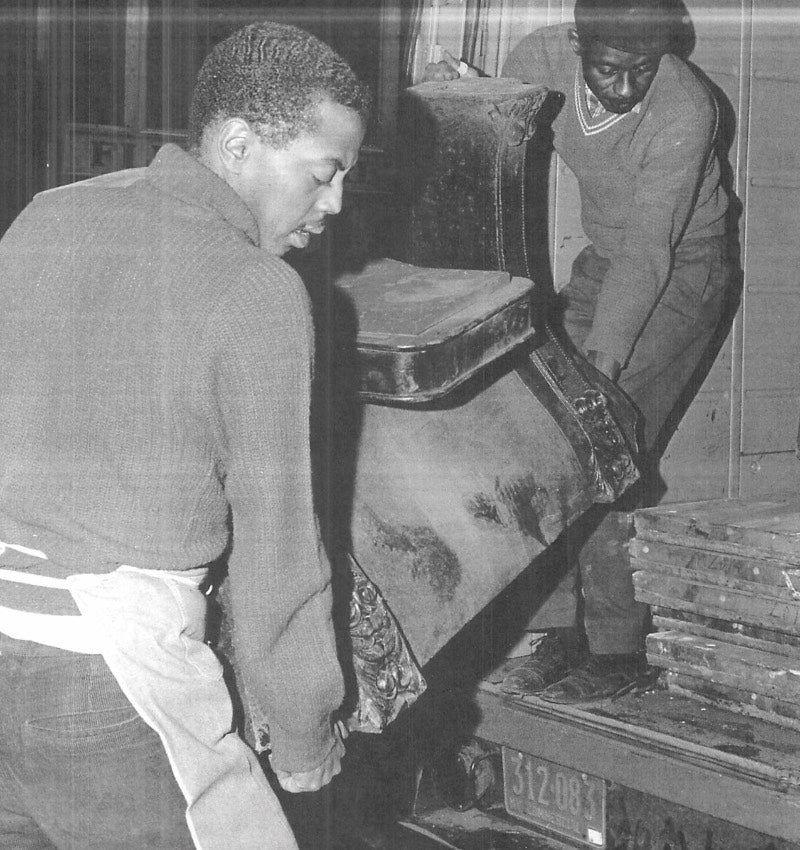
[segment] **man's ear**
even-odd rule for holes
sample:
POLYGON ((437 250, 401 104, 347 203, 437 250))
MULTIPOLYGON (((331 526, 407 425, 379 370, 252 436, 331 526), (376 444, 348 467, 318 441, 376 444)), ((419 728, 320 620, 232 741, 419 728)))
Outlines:
POLYGON ((234 174, 240 173, 249 155, 252 148, 259 140, 249 123, 243 119, 237 118, 228 118, 221 123, 217 129, 216 146, 219 161, 227 172, 234 174))
POLYGON ((570 28, 568 31, 568 37, 570 45, 574 53, 579 56, 582 55, 583 50, 578 32, 575 28, 570 28))

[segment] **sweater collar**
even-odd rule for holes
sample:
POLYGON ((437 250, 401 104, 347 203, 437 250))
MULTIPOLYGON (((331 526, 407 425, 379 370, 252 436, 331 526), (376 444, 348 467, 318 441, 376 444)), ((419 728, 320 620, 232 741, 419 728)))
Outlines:
MULTIPOLYGON (((607 111, 597 96, 592 92, 587 83, 584 82, 584 91, 586 100, 586 104, 589 116, 593 119, 595 119, 612 114, 607 111)), ((640 100, 630 111, 630 113, 637 114, 641 111, 642 103, 640 100)))
MULTIPOLYGON (((592 111, 592 102, 589 98, 590 93, 595 101, 596 99, 586 84, 582 73, 580 64, 577 64, 573 88, 573 94, 576 114, 584 136, 592 136, 601 133, 631 115, 639 115, 646 107, 643 101, 639 103, 629 112, 620 114, 607 112, 597 100, 600 106, 600 111, 592 111)), ((648 90, 645 100, 649 97, 650 93, 648 90)))
POLYGON ((246 205, 228 184, 193 156, 174 143, 167 143, 161 147, 147 169, 146 179, 159 190, 169 194, 190 205, 203 207, 214 212, 235 228, 243 232, 254 245, 260 244, 257 222, 246 205))

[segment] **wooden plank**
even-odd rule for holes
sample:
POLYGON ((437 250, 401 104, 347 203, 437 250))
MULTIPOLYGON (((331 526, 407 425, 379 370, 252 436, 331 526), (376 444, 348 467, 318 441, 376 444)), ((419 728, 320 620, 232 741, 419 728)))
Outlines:
POLYGON ((659 540, 709 550, 752 557, 777 558, 793 564, 800 564, 800 499, 794 492, 761 499, 738 499, 691 502, 638 510, 633 515, 638 538, 659 540))
POLYGON ((651 610, 653 627, 657 631, 680 631, 710 639, 725 640, 735 645, 743 646, 762 651, 778 653, 794 659, 800 658, 800 636, 794 636, 754 626, 701 616, 687 612, 672 611, 665 608, 655 607, 651 610))
POLYGON ((698 549, 694 547, 634 538, 630 543, 631 564, 636 568, 681 575, 687 571, 702 577, 709 583, 729 584, 736 587, 738 582, 756 592, 763 590, 767 595, 780 590, 780 596, 792 599, 800 599, 800 567, 777 559, 753 558, 698 549))
POLYGON ((724 707, 733 712, 745 716, 754 717, 767 722, 778 724, 800 732, 800 706, 753 692, 724 685, 710 680, 683 674, 675 671, 664 670, 664 679, 670 691, 705 703, 724 707))
POLYGON ((665 607, 738 623, 745 623, 795 635, 800 634, 800 602, 780 600, 764 596, 760 597, 747 593, 702 582, 684 580, 678 577, 654 574, 646 570, 640 570, 632 573, 636 599, 650 605, 665 607))
MULTIPOLYGON (((718 588, 720 602, 724 606, 726 591, 735 591, 740 597, 753 596, 756 600, 755 605, 761 605, 764 600, 776 599, 785 602, 800 602, 800 595, 795 588, 795 584, 776 586, 745 581, 719 573, 704 573, 681 568, 670 564, 658 564, 633 558, 630 565, 638 571, 647 572, 653 582, 657 582, 659 576, 669 579, 675 578, 691 584, 699 584, 718 588)), ((800 580, 796 575, 793 580, 800 587, 800 580)), ((651 587, 657 586, 651 583, 651 587)))
POLYGON ((728 526, 731 530, 763 529, 773 530, 774 525, 779 528, 788 522, 795 534, 800 526, 800 499, 794 494, 777 494, 772 498, 760 500, 728 499, 689 502, 665 507, 646 508, 636 512, 645 520, 651 517, 691 536, 705 537, 704 524, 711 528, 728 526))
POLYGON ((794 704, 800 714, 800 661, 781 654, 765 652, 699 636, 674 631, 650 633, 646 639, 647 661, 653 665, 750 693, 758 693, 770 698, 794 704))
MULTIPOLYGON (((586 772, 777 838, 800 842, 800 762, 791 742, 775 745, 774 754, 779 764, 744 757, 686 737, 697 730, 682 726, 678 718, 692 717, 692 701, 665 693, 645 694, 647 706, 637 714, 634 700, 626 698, 617 703, 604 703, 602 712, 510 698, 490 686, 482 685, 474 697, 479 716, 474 734, 481 738, 516 748, 569 767, 586 772), (643 718, 659 728, 649 728, 612 717, 615 710, 623 717, 643 718), (661 732, 662 728, 674 728, 682 737, 661 732), (673 718, 658 713, 658 704, 673 718)), ((715 726, 707 738, 723 746, 725 718, 732 722, 736 715, 711 709, 703 713, 715 726)), ((786 731, 765 723, 758 725, 759 752, 771 759, 772 748, 762 743, 761 734, 781 740, 786 731)))

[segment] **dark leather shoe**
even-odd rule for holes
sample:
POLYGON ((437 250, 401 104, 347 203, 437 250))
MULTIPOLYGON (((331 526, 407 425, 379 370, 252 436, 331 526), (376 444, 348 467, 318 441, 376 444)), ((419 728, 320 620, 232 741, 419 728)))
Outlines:
POLYGON ((507 674, 500 685, 502 692, 518 695, 538 695, 549 686, 565 677, 574 666, 579 663, 585 653, 581 652, 578 639, 575 635, 569 635, 566 630, 548 632, 535 648, 534 652, 507 674))
POLYGON ((549 702, 561 704, 575 704, 588 702, 614 696, 636 685, 643 668, 640 653, 616 655, 590 655, 584 664, 574 669, 558 681, 550 685, 539 693, 539 698, 549 702))

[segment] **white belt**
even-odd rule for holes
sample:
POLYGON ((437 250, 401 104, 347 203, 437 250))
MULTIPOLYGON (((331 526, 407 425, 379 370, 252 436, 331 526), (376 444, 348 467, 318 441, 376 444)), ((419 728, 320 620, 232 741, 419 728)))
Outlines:
POLYGON ((79 615, 54 615, 16 610, 0 606, 0 632, 16 640, 30 641, 74 652, 86 654, 102 654, 100 642, 94 637, 84 618, 79 615))
MULTIPOLYGON (((0 632, 14 639, 34 642, 69 651, 86 654, 102 654, 101 643, 89 627, 85 618, 80 615, 57 615, 23 611, 0 606, 0 632)), ((70 592, 66 579, 0 568, 0 580, 44 587, 63 589, 70 592)), ((179 582, 197 586, 202 580, 206 572, 204 568, 180 572, 176 571, 149 570, 122 565, 120 569, 140 572, 162 578, 168 576, 179 582)), ((7 544, 0 541, 0 554, 10 549, 47 560, 45 553, 14 544, 7 544)))
MULTIPOLYGON (((87 654, 101 654, 99 643, 92 634, 85 619, 79 615, 52 615, 18 610, 0 606, 0 632, 14 639, 35 642, 69 651, 87 654)), ((62 589, 68 592, 68 587, 65 579, 0 568, 0 580, 37 586, 62 589)), ((0 555, 9 549, 47 561, 47 557, 43 552, 16 544, 8 544, 0 541, 0 555)))

